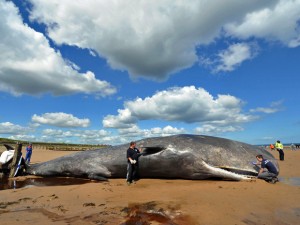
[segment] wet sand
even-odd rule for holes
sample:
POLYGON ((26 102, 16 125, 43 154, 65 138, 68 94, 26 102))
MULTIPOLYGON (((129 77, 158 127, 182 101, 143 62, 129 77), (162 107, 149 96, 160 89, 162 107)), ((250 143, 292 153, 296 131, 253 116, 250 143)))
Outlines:
MULTIPOLYGON (((178 180, 142 179, 136 185, 127 186, 124 179, 111 179, 107 182, 90 182, 71 185, 60 185, 59 180, 45 186, 37 186, 33 184, 23 188, 4 190, 0 190, 0 224, 15 224, 41 224, 45 225, 52 224, 99 224, 175 224, 186 225, 197 224, 201 225, 238 224, 299 224, 300 218, 300 150, 294 151, 287 149, 285 153, 285 161, 279 161, 281 171, 279 176, 280 182, 273 184, 260 180, 236 182, 228 181, 200 181, 178 180)), ((34 149, 32 163, 46 161, 63 155, 70 154, 70 152, 49 151, 42 149, 34 149)), ((275 150, 271 152, 278 160, 278 154, 275 150)), ((35 178, 28 175, 27 179, 35 178)), ((25 179, 23 176, 17 179, 25 179)))

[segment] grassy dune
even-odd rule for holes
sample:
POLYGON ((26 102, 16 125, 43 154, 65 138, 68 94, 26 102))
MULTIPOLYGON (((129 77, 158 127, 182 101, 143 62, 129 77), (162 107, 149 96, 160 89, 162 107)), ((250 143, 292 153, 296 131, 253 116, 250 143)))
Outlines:
MULTIPOLYGON (((37 142, 31 142, 33 146, 33 148, 46 149, 46 150, 59 151, 83 151, 87 150, 101 148, 109 146, 107 145, 101 144, 97 145, 79 144, 75 144, 57 143, 37 142)), ((27 146, 29 142, 28 141, 16 140, 4 138, 0 138, 0 152, 2 152, 7 149, 3 146, 3 144, 7 144, 12 146, 13 148, 17 143, 21 143, 23 146, 23 147, 27 146)))

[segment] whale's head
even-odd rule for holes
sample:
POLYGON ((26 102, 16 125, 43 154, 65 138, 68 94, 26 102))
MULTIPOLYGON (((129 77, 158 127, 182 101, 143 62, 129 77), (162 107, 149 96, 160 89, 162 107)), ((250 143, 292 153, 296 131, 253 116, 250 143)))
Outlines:
POLYGON ((247 144, 226 139, 207 136, 193 135, 178 135, 161 138, 147 139, 139 142, 143 150, 141 160, 141 173, 147 177, 156 177, 158 176, 170 178, 175 178, 179 177, 191 179, 213 179, 236 180, 245 180, 250 179, 258 174, 259 167, 253 164, 256 155, 261 154, 266 158, 270 160, 279 168, 277 163, 273 156, 263 148, 247 144))

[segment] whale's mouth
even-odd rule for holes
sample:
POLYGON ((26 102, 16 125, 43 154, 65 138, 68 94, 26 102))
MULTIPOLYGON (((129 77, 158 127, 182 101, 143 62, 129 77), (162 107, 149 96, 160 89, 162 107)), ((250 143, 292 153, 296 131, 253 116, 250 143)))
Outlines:
POLYGON ((242 169, 233 167, 221 166, 213 166, 208 164, 204 161, 202 161, 203 166, 206 168, 208 174, 210 174, 210 178, 215 178, 229 180, 250 180, 255 176, 257 176, 257 172, 249 170, 250 169, 242 169))
POLYGON ((227 167, 216 167, 224 170, 225 170, 229 172, 233 172, 232 173, 241 175, 253 177, 253 176, 257 176, 258 172, 248 171, 250 170, 245 170, 237 168, 227 167))
POLYGON ((165 147, 159 146, 152 146, 150 147, 143 147, 142 150, 143 148, 142 154, 143 156, 147 156, 150 155, 155 154, 162 151, 166 149, 165 147))

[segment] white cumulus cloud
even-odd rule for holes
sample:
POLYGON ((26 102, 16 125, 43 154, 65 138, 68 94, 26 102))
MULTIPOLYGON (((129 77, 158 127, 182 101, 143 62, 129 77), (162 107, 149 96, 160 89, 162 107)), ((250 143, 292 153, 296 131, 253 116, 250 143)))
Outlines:
POLYGON ((234 125, 226 126, 222 126, 211 124, 206 124, 204 125, 196 128, 195 131, 196 134, 206 135, 221 134, 219 133, 230 132, 241 131, 244 129, 240 126, 232 126, 234 125))
MULTIPOLYGON (((49 1, 39 0, 30 0, 33 6, 30 15, 31 20, 45 24, 50 38, 58 45, 63 44, 72 45, 92 50, 105 59, 111 68, 128 71, 132 77, 144 77, 155 80, 164 80, 171 74, 191 66, 198 61, 197 48, 201 46, 212 44, 217 38, 230 37, 245 40, 253 37, 261 39, 273 39, 291 47, 298 45, 300 36, 299 27, 300 9, 299 0, 280 0, 276 1, 270 0, 261 1, 257 0, 226 0, 207 1, 201 0, 189 0, 185 1, 177 0, 150 1, 144 0, 119 0, 111 1, 91 0, 88 4, 83 0, 74 1, 70 0, 53 0, 49 1)), ((227 62, 228 68, 234 69, 233 65, 238 65, 243 58, 239 61, 227 62)))
POLYGON ((62 58, 61 54, 50 47, 48 40, 43 34, 36 31, 31 28, 23 22, 16 7, 9 1, 1 1, 0 4, 0 53, 0 87, 1 91, 9 92, 15 95, 27 94, 32 95, 40 95, 46 93, 51 93, 54 95, 63 95, 77 93, 95 94, 101 96, 109 95, 115 93, 116 89, 112 85, 105 81, 98 80, 93 72, 79 73, 77 66, 62 58))
POLYGON ((221 51, 218 55, 218 65, 215 70, 216 72, 223 71, 231 71, 233 70, 243 62, 252 58, 257 54, 257 49, 255 46, 244 43, 236 43, 238 44, 233 44, 228 47, 228 49, 221 51))
POLYGON ((252 11, 250 11, 244 15, 243 19, 234 21, 225 25, 224 28, 227 33, 227 35, 245 39, 252 37, 263 38, 269 40, 280 41, 290 47, 296 47, 300 45, 299 41, 300 37, 300 29, 299 25, 300 15, 300 0, 280 0, 278 1, 269 1, 269 4, 265 7, 252 11))
POLYGON ((0 134, 26 134, 28 132, 32 131, 31 127, 25 127, 11 123, 12 122, 4 122, 0 123, 0 134))
POLYGON ((113 128, 123 128, 130 127, 139 121, 146 120, 153 120, 174 121, 188 123, 215 123, 223 126, 225 125, 246 123, 253 120, 254 116, 242 113, 243 102, 239 99, 230 95, 219 95, 215 98, 202 88, 196 88, 193 86, 181 87, 172 88, 164 91, 158 92, 152 96, 144 99, 138 98, 133 101, 126 101, 123 110, 118 109, 119 115, 108 115, 103 120, 103 126, 113 128))
POLYGON ((50 125, 60 127, 88 127, 90 124, 90 120, 86 118, 84 119, 80 119, 76 117, 75 117, 71 114, 67 114, 62 112, 58 112, 56 113, 46 113, 41 115, 41 116, 34 114, 32 117, 32 122, 42 124, 50 125))
POLYGON ((269 107, 258 107, 254 109, 250 109, 250 112, 260 112, 268 114, 275 113, 279 111, 282 111, 283 110, 283 106, 282 105, 283 101, 282 100, 280 101, 272 102, 269 107))

